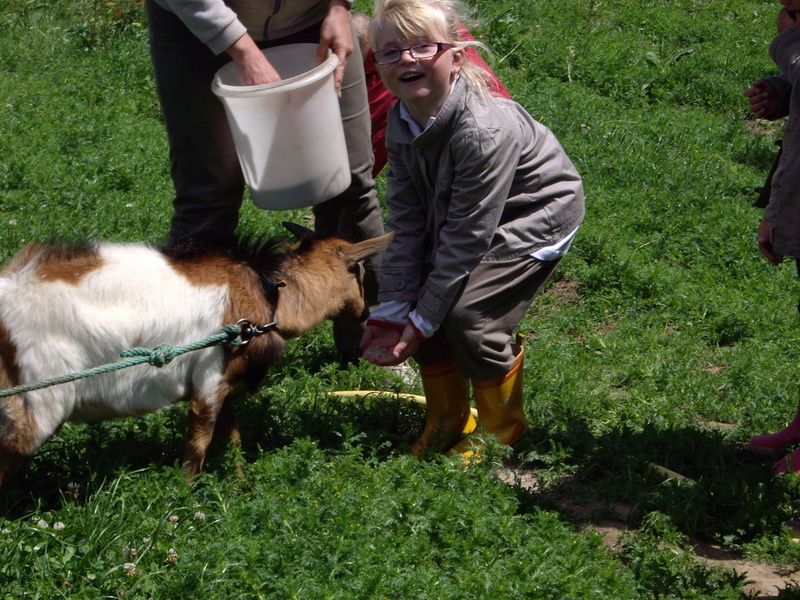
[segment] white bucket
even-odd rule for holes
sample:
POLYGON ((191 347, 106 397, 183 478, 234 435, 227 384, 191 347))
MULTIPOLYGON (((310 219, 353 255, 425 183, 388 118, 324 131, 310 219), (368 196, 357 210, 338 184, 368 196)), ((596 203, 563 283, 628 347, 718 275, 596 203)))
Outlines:
POLYGON ((282 78, 279 82, 254 86, 240 86, 234 63, 227 64, 216 72, 211 89, 223 102, 244 176, 254 203, 261 208, 272 210, 293 209, 320 203, 341 194, 351 183, 351 175, 338 100, 332 73, 338 64, 338 57, 331 53, 323 63, 317 61, 317 44, 291 44, 262 50, 282 78))

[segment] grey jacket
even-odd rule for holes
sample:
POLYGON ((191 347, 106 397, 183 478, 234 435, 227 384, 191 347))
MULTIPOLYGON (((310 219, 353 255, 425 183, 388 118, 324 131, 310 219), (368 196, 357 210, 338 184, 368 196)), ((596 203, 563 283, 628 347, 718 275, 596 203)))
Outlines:
POLYGON ((764 218, 772 220, 776 223, 772 233, 772 245, 776 253, 786 256, 800 257, 800 84, 800 29, 788 29, 775 37, 770 46, 770 55, 792 87, 789 108, 789 117, 784 128, 781 158, 772 180, 770 200, 764 214, 764 218))
POLYGON ((442 323, 468 275, 480 262, 518 258, 560 241, 577 227, 584 217, 583 189, 580 176, 551 131, 531 117, 518 103, 503 99, 483 98, 469 88, 463 77, 458 79, 435 121, 415 140, 400 114, 399 103, 392 108, 388 117, 387 146, 390 167, 387 178, 389 215, 386 229, 398 233, 382 258, 379 301, 416 302, 417 313, 431 323, 442 323))
MULTIPOLYGON (((322 21, 326 16, 330 0, 152 0, 166 10, 175 13, 192 33, 216 54, 220 54, 247 32, 257 41, 279 39, 298 32, 322 21)), ((351 4, 353 0, 345 0, 351 4)))

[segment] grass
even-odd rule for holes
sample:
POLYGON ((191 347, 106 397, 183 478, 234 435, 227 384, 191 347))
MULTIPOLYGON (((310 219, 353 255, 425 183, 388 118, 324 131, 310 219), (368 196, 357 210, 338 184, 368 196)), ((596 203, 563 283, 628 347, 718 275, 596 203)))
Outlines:
MULTIPOLYGON (((384 395, 364 400, 330 398, 328 391, 345 389, 417 390, 368 365, 337 369, 328 326, 292 342, 283 363, 267 375, 260 392, 237 406, 245 440, 241 457, 216 450, 195 486, 185 485, 178 467, 185 422, 182 408, 131 420, 63 428, 10 482, 0 498, 0 589, 6 597, 145 597, 726 598, 743 597, 741 577, 697 562, 689 541, 695 536, 759 560, 795 567, 800 559, 790 526, 798 517, 798 479, 771 477, 770 464, 741 452, 747 436, 785 424, 797 405, 797 284, 793 264, 772 268, 759 256, 753 240, 760 213, 749 205, 771 162, 780 125, 749 120, 743 91, 751 81, 776 70, 766 55, 778 4, 767 0, 613 2, 474 0, 475 33, 494 49, 493 67, 517 100, 556 133, 585 179, 588 218, 554 279, 526 317, 525 401, 533 432, 521 444, 515 460, 535 470, 541 486, 536 492, 497 481, 493 467, 502 455, 465 470, 445 460, 417 463, 404 454, 423 421, 420 409, 384 395), (599 518, 624 504, 631 531, 612 555, 564 509, 565 501, 590 507, 599 518), (243 462, 245 478, 236 477, 233 462, 243 462)), ((172 208, 167 149, 151 72, 144 14, 139 2, 8 0, 0 9, 0 256, 5 260, 27 242, 54 237, 157 241, 165 237, 172 208)), ((278 234, 281 220, 303 221, 308 212, 267 213, 244 203, 241 230, 278 234)))

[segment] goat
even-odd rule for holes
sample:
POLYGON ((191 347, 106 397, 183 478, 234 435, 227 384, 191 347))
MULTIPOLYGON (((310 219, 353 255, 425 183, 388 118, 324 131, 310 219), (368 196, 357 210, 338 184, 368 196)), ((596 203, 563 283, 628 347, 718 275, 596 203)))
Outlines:
POLYGON ((253 323, 276 323, 276 329, 252 338, 245 346, 215 346, 179 356, 159 370, 143 365, 0 399, 0 486, 9 472, 34 452, 67 421, 86 422, 151 413, 181 400, 188 400, 188 421, 183 463, 190 477, 200 470, 213 435, 226 435, 238 444, 239 434, 230 400, 237 395, 255 389, 269 367, 282 357, 286 339, 300 335, 328 318, 363 319, 366 315, 361 261, 386 249, 394 233, 353 244, 337 238, 315 239, 311 231, 295 224, 283 224, 301 240, 293 245, 271 241, 241 245, 231 252, 170 251, 143 244, 96 242, 79 247, 56 243, 30 244, 18 252, 0 273, 0 388, 30 384, 119 360, 121 349, 194 342, 246 317, 253 323))

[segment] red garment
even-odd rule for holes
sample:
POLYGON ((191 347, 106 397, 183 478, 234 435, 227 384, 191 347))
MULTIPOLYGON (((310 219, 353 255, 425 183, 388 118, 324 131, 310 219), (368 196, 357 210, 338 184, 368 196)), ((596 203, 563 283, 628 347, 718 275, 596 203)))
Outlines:
MULTIPOLYGON (((474 47, 468 47, 466 51, 466 59, 477 65, 489 74, 489 88, 492 94, 498 96, 510 99, 511 95, 503 84, 493 72, 474 47)), ((470 33, 462 24, 459 29, 459 36, 462 41, 470 41, 475 39, 470 33)))
MULTIPOLYGON (((387 153, 385 145, 385 137, 388 112, 396 100, 395 96, 385 88, 379 76, 375 65, 373 53, 371 49, 364 58, 364 67, 371 120, 372 132, 372 144, 374 156, 373 177, 378 175, 387 162, 387 153)), ((466 59, 479 66, 490 75, 489 84, 489 90, 494 95, 506 98, 511 98, 510 94, 504 85, 491 70, 474 47, 470 47, 466 49, 466 59)), ((470 32, 462 25, 458 33, 462 41, 468 41, 474 39, 470 32)))
POLYGON ((364 58, 364 65, 372 131, 372 145, 374 157, 373 177, 377 176, 383 168, 387 161, 387 152, 385 144, 385 140, 387 117, 389 110, 397 98, 384 87, 383 83, 378 74, 375 65, 373 53, 371 49, 364 58))

